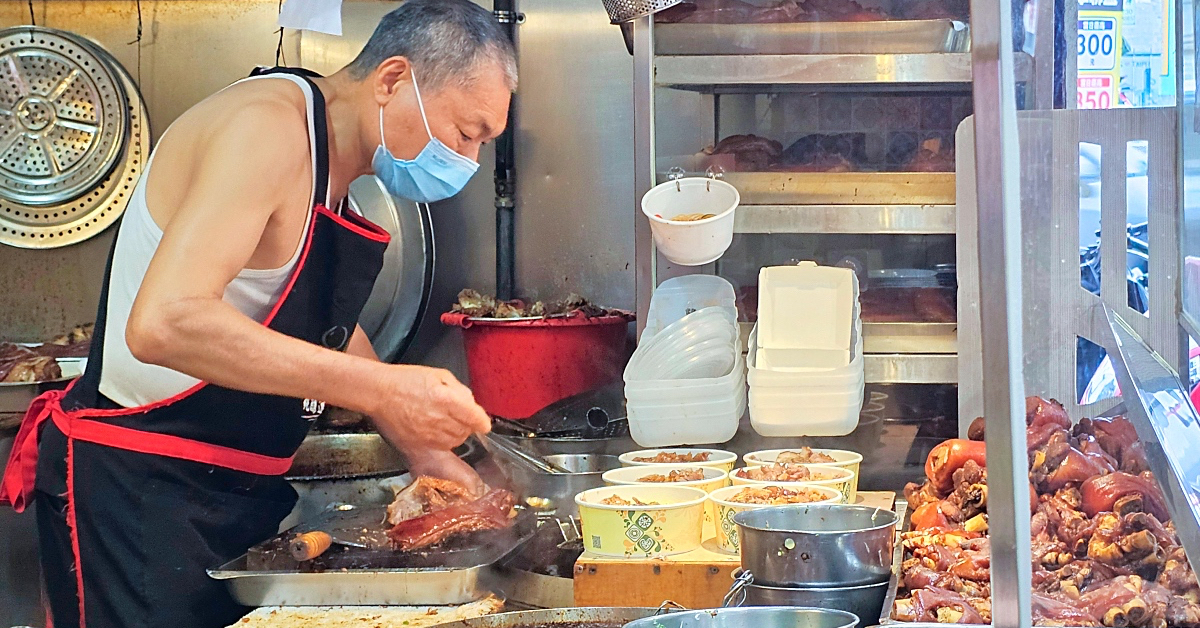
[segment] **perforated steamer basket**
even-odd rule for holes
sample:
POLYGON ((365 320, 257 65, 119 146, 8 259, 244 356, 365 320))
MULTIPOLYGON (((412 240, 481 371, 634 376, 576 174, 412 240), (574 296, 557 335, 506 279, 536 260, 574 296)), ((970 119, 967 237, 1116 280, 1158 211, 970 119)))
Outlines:
POLYGON ((124 210, 150 148, 149 123, 145 108, 129 75, 107 52, 83 37, 53 29, 23 26, 0 30, 0 243, 26 248, 51 248, 76 243, 99 233, 116 221, 124 210))
POLYGON ((609 15, 612 24, 622 24, 644 16, 651 15, 676 5, 682 4, 687 0, 602 0, 605 8, 609 15))

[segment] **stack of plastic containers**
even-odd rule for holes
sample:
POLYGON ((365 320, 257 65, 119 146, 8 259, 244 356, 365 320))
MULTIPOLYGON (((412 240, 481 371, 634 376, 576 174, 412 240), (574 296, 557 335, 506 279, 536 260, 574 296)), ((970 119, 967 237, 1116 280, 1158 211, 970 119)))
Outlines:
POLYGON ((652 297, 646 324, 637 349, 628 363, 624 375, 630 435, 642 447, 664 447, 688 444, 723 443, 734 437, 747 404, 745 366, 738 331, 734 289, 725 279, 709 275, 692 275, 667 280, 658 287, 652 297))
POLYGON ((763 437, 844 436, 856 428, 863 401, 864 377, 857 277, 850 269, 818 266, 810 261, 796 266, 768 267, 760 270, 758 321, 750 337, 748 355, 749 404, 752 427, 763 437))

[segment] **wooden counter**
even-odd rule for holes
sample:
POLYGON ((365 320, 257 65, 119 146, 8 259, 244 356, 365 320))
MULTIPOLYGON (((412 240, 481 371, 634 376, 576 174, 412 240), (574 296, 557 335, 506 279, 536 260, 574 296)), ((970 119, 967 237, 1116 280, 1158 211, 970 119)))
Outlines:
MULTIPOLYGON (((576 561, 574 573, 574 606, 612 606, 657 607, 666 599, 690 608, 718 608, 732 583, 732 572, 741 565, 739 556, 721 551, 716 545, 715 537, 706 540, 701 548, 682 554, 659 558, 618 558, 598 556, 586 552, 576 561)), ((856 504, 893 509, 896 496, 895 492, 877 492, 859 491, 856 504)))

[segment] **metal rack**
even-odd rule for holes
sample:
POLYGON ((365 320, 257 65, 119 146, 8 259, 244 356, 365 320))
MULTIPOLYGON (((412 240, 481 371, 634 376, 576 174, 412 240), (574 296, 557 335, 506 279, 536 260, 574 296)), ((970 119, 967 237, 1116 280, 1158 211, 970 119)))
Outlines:
MULTIPOLYGON (((834 91, 920 94, 951 91, 968 94, 972 79, 969 29, 963 24, 946 19, 856 23, 747 24, 654 24, 649 16, 632 23, 635 64, 635 194, 638 198, 657 183, 667 180, 667 168, 656 153, 656 91, 664 88, 702 95, 697 119, 716 120, 731 107, 721 99, 728 95, 834 91)), ((900 173, 892 172, 800 173, 730 172, 723 176, 742 193, 735 225, 735 234, 841 234, 954 235, 957 229, 954 173, 900 173)), ((927 333, 928 345, 923 347, 920 333, 911 342, 873 347, 869 337, 865 369, 868 383, 956 384, 959 377, 953 337, 946 341, 944 328, 939 339, 927 333)), ((668 277, 712 270, 712 266, 696 269, 673 266, 654 252, 647 224, 638 215, 635 222, 638 310, 646 313, 653 288, 668 277)), ((1022 77, 1033 73, 1032 58, 1020 53, 1022 77)), ((708 143, 718 140, 715 123, 712 129, 700 129, 708 143)))

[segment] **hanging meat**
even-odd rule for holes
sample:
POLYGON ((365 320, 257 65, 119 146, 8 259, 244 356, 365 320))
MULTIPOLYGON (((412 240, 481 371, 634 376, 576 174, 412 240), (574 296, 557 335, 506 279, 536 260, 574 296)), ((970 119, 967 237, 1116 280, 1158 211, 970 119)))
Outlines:
MULTIPOLYGON (((1129 473, 1118 469, 1142 469, 1146 461, 1132 425, 1125 417, 1085 420, 1073 425, 1061 403, 1033 396, 1026 401, 1026 426, 1031 487, 1032 611, 1036 626, 1094 626, 1172 628, 1200 627, 1200 587, 1175 532, 1160 488, 1150 472, 1129 473)), ((990 623, 990 552, 987 541, 987 482, 983 421, 977 419, 968 430, 971 440, 952 439, 935 447, 926 462, 927 481, 905 487, 912 511, 911 530, 900 535, 905 552, 901 568, 902 590, 891 613, 896 620, 971 623, 990 623)))
POLYGON ((507 528, 513 524, 515 499, 511 492, 501 489, 491 489, 478 498, 467 487, 452 481, 422 476, 400 492, 387 510, 387 523, 391 525, 387 535, 397 549, 406 551, 428 547, 444 542, 453 537, 474 532, 507 528))

